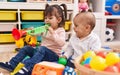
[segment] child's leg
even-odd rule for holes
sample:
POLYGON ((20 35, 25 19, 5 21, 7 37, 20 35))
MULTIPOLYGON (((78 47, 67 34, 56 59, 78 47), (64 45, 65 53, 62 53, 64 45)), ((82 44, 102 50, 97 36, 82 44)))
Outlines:
POLYGON ((26 56, 28 56, 32 57, 34 55, 34 51, 35 49, 33 47, 29 46, 23 46, 25 47, 21 48, 17 55, 10 60, 9 63, 14 67, 16 67, 18 63, 22 61, 26 56))
POLYGON ((74 68, 75 68, 75 66, 72 62, 72 61, 71 57, 69 60, 68 58, 67 65, 68 66, 74 68))
POLYGON ((18 63, 22 61, 27 55, 32 56, 33 56, 34 51, 33 53, 34 50, 35 49, 29 46, 24 46, 26 47, 21 48, 18 54, 15 56, 7 63, 0 62, 0 67, 5 69, 9 71, 13 71, 15 67, 16 67, 18 63))
POLYGON ((24 72, 25 75, 25 73, 28 74, 26 73, 32 71, 32 70, 35 64, 40 62, 43 61, 52 61, 50 62, 55 61, 57 61, 59 57, 57 54, 47 48, 43 46, 41 46, 36 50, 38 50, 34 55, 34 56, 29 59, 28 59, 23 62, 25 65, 26 66, 22 68, 16 75, 22 75, 21 72, 24 72))

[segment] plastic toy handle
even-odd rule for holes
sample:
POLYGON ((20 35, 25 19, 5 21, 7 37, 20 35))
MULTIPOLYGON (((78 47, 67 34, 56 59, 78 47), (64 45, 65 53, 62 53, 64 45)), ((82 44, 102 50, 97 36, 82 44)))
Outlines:
POLYGON ((44 32, 47 32, 47 30, 49 26, 47 23, 45 26, 41 26, 33 29, 31 30, 27 30, 27 34, 31 34, 29 35, 34 34, 40 34, 44 32))

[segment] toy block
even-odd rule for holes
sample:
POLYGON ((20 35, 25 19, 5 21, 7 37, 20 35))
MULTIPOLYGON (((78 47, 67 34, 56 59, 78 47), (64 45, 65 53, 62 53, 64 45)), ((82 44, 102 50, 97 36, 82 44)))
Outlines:
POLYGON ((32 75, 62 75, 63 72, 65 67, 64 66, 64 65, 53 62, 50 62, 45 61, 41 62, 35 65, 32 71, 32 75))

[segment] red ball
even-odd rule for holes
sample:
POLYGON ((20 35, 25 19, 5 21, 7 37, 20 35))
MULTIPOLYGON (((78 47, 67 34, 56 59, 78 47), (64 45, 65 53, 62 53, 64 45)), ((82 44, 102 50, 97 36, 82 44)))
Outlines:
POLYGON ((101 57, 105 58, 107 53, 102 51, 101 51, 96 54, 96 55, 101 57))
POLYGON ((109 72, 114 72, 118 73, 119 71, 117 67, 115 66, 109 66, 103 70, 109 72))
POLYGON ((120 62, 117 63, 113 66, 116 66, 118 69, 120 73, 120 62))
POLYGON ((89 64, 84 64, 85 67, 90 68, 91 68, 89 64))

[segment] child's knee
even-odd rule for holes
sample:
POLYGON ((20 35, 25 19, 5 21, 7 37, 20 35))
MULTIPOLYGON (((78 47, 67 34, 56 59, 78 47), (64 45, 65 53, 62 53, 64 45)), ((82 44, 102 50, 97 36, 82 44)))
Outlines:
POLYGON ((38 52, 43 53, 43 55, 46 51, 46 47, 45 46, 41 46, 38 48, 38 52))

